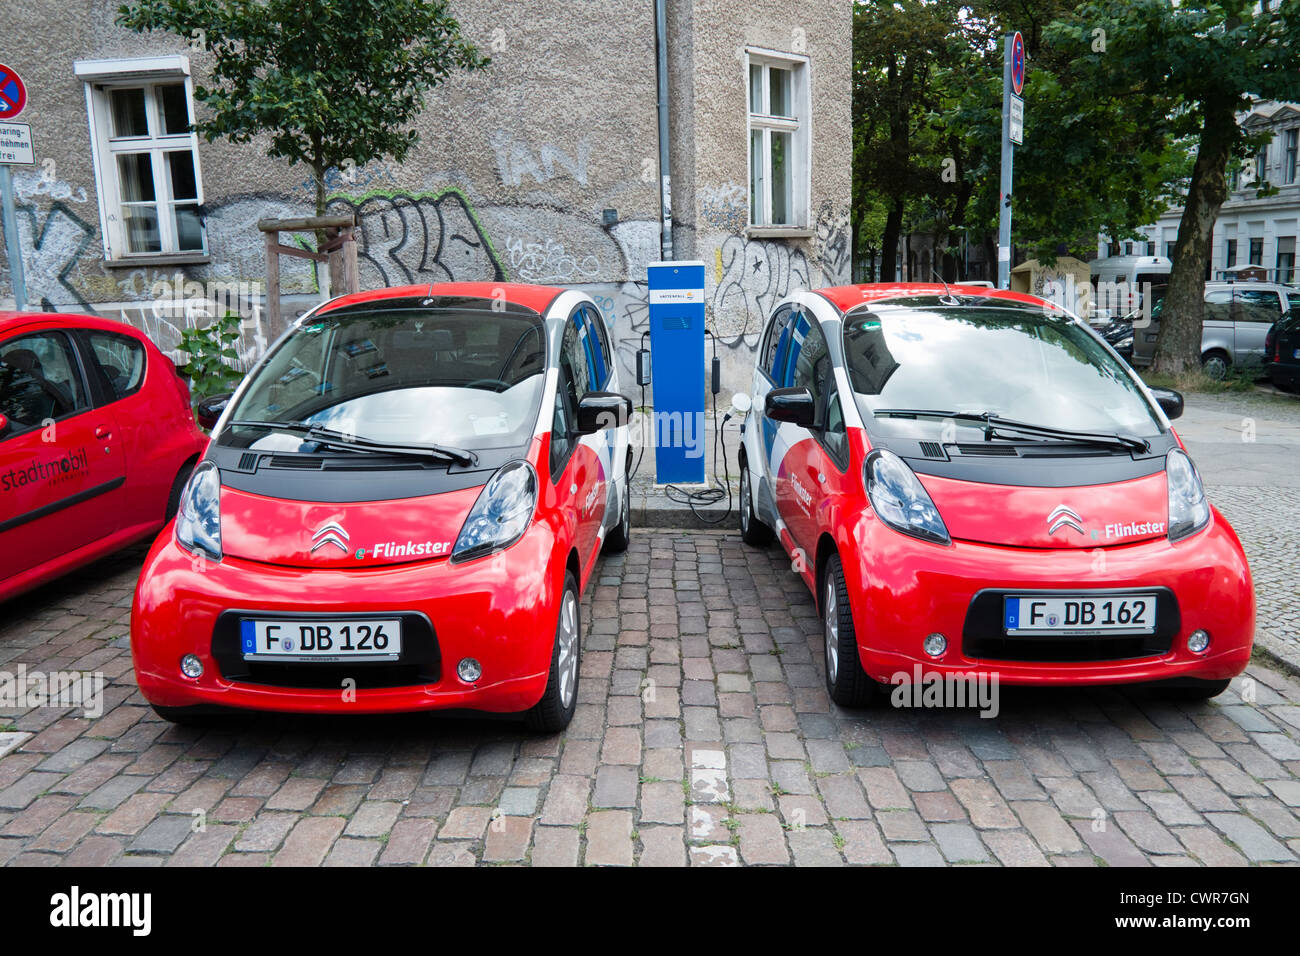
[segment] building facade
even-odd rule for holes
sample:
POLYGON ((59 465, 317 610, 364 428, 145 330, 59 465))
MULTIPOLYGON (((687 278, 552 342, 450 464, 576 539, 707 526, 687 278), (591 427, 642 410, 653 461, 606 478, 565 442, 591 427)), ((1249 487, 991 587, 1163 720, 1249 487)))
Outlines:
MULTIPOLYGON (((493 59, 485 71, 455 76, 427 96, 418 145, 402 164, 383 162, 329 171, 329 212, 356 215, 361 288, 447 280, 508 280, 581 287, 594 295, 612 328, 621 360, 629 369, 647 323, 646 265, 662 258, 655 2, 456 0, 452 6, 465 34, 493 59)), ((188 130, 202 109, 192 91, 207 80, 208 54, 171 35, 138 35, 114 25, 117 0, 34 0, 11 9, 0 59, 24 77, 30 102, 18 121, 32 125, 37 163, 13 168, 28 307, 116 315, 145 329, 164 349, 174 348, 184 327, 207 322, 202 309, 186 309, 194 293, 218 288, 257 299, 267 266, 257 220, 310 215, 315 198, 309 170, 265 157, 265 143, 204 142, 188 130)), ((665 0, 673 259, 705 261, 709 325, 721 343, 726 387, 746 389, 759 330, 775 302, 793 289, 849 281, 851 7, 831 0, 791 6, 768 0, 665 0)), ((299 315, 322 297, 323 271, 307 260, 281 257, 283 312, 299 315)), ((248 309, 240 350, 249 361, 281 330, 267 327, 261 307, 248 309)), ((13 299, 8 260, 0 250, 0 305, 13 299)))

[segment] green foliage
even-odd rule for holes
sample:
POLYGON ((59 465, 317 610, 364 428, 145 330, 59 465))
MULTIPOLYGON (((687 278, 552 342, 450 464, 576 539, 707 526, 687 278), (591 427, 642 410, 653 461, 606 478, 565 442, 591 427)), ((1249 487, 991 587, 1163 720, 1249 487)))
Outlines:
POLYGON ((236 346, 240 333, 241 317, 232 311, 203 328, 191 327, 183 330, 178 350, 188 356, 186 362, 178 367, 179 371, 189 378, 191 394, 195 401, 233 390, 244 374, 233 365, 239 360, 236 346))
POLYGON ((316 180, 317 214, 324 213, 324 175, 331 167, 354 168, 387 156, 400 163, 419 139, 416 131, 408 127, 424 107, 424 94, 458 70, 477 70, 490 62, 462 34, 446 0, 134 0, 119 7, 118 23, 137 32, 165 31, 177 35, 212 57, 211 82, 195 86, 195 98, 211 111, 194 126, 209 142, 221 137, 243 144, 262 134, 269 135, 268 155, 311 167, 316 180))

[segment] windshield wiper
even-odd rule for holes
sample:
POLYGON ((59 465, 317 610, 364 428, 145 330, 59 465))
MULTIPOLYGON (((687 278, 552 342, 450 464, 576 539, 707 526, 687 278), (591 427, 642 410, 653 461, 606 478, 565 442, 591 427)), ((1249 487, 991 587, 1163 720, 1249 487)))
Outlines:
POLYGON ((469 450, 437 444, 379 442, 353 436, 318 425, 301 421, 265 421, 237 420, 230 423, 231 426, 275 429, 299 433, 325 447, 364 452, 399 454, 417 457, 440 457, 466 465, 476 464, 478 458, 469 450))
POLYGON ((951 419, 957 421, 983 425, 986 439, 998 436, 999 431, 1009 431, 1067 442, 1075 442, 1106 447, 1116 447, 1143 452, 1150 451, 1149 442, 1135 436, 1116 433, 1079 431, 1064 429, 1007 419, 990 412, 961 412, 921 409, 875 409, 873 415, 880 417, 951 419))

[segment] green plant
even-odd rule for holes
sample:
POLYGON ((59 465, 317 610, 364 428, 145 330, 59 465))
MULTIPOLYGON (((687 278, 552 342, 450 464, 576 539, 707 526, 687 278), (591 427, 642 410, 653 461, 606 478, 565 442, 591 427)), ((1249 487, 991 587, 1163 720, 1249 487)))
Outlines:
POLYGON ((191 394, 196 402, 210 396, 232 391, 244 374, 231 364, 238 360, 238 354, 235 347, 239 339, 241 318, 237 313, 229 312, 207 326, 186 328, 183 332, 177 350, 187 356, 186 362, 177 369, 189 378, 191 394))

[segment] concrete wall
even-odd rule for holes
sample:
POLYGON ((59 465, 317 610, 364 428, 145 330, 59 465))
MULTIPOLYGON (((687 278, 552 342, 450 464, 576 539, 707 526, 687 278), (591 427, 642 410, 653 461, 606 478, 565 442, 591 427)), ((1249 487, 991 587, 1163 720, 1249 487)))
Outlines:
MULTIPOLYGON (((562 5, 506 0, 458 0, 453 4, 465 33, 494 58, 487 71, 454 77, 431 94, 418 125, 422 141, 401 166, 378 161, 356 171, 351 181, 332 175, 330 211, 355 211, 360 223, 362 288, 447 279, 502 279, 584 287, 594 295, 614 330, 616 348, 628 369, 646 322, 645 266, 660 258, 654 3, 569 0, 562 5), (604 209, 617 210, 616 224, 603 224, 604 209)), ((757 334, 773 303, 794 288, 848 280, 850 8, 834 0, 803 4, 796 13, 772 0, 669 0, 676 257, 705 260, 711 323, 725 347, 725 389, 747 388, 757 334), (745 45, 809 54, 812 72, 814 236, 795 241, 748 238, 745 45)), ((15 174, 29 306, 124 315, 170 349, 189 319, 154 308, 160 281, 261 282, 266 277, 259 218, 310 214, 314 202, 309 170, 265 157, 265 144, 200 143, 210 261, 193 265, 104 263, 83 85, 73 74, 74 60, 187 53, 196 83, 207 81, 208 61, 168 35, 137 36, 113 25, 118 0, 30 0, 9 10, 3 59, 26 79, 31 103, 19 120, 33 125, 38 165, 15 174)), ((305 261, 282 258, 283 288, 305 307, 319 291, 313 267, 305 261)), ((243 346, 250 359, 276 331, 247 325, 243 346)), ((8 264, 0 252, 0 300, 11 297, 8 264)))

